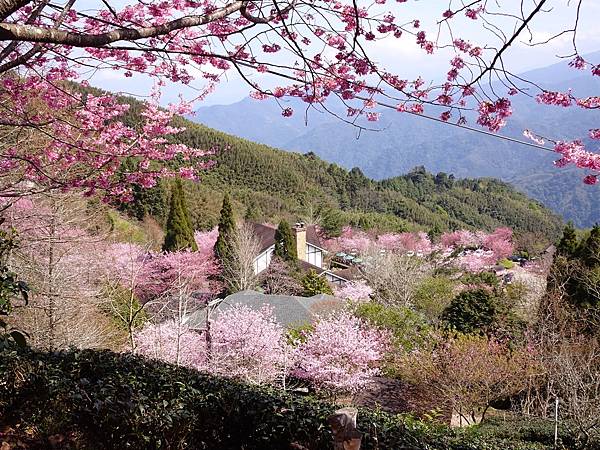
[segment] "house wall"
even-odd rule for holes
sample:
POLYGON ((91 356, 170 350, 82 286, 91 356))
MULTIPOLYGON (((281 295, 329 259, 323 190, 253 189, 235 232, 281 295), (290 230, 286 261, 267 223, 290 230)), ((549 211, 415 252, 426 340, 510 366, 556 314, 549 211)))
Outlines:
POLYGON ((255 274, 261 273, 262 271, 266 270, 269 265, 271 261, 274 250, 274 246, 271 246, 258 256, 254 260, 254 268, 255 274))
MULTIPOLYGON (((306 242, 304 256, 303 260, 311 264, 320 268, 323 268, 323 251, 319 248, 307 243, 306 242)), ((260 273, 265 270, 270 265, 274 250, 274 245, 273 245, 259 255, 254 260, 254 269, 256 274, 260 273)))
POLYGON ((306 256, 305 261, 318 267, 321 268, 323 267, 323 254, 322 250, 312 245, 307 243, 306 246, 306 256))

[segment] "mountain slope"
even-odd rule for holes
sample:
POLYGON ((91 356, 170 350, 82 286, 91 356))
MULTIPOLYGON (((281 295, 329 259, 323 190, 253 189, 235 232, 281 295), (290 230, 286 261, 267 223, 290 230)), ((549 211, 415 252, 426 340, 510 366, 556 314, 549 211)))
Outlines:
MULTIPOLYGON (((418 165, 423 165, 433 172, 444 171, 460 176, 497 177, 512 183, 520 189, 581 226, 588 226, 600 219, 600 186, 581 186, 582 171, 555 169, 552 164, 556 154, 430 121, 424 118, 384 111, 377 132, 362 132, 357 140, 357 129, 313 108, 308 111, 308 123, 305 125, 303 105, 295 99, 289 103, 297 112, 291 119, 281 118, 281 109, 275 102, 246 99, 233 105, 200 108, 194 120, 233 134, 293 151, 312 151, 324 159, 349 168, 358 166, 370 177, 381 179, 403 173, 418 165)), ((558 139, 572 139, 586 134, 588 129, 598 127, 600 112, 542 106, 522 97, 512 97, 515 113, 501 134, 522 138, 523 129, 530 128, 543 135, 558 139)), ((600 79, 594 79, 568 68, 565 62, 523 74, 527 78, 537 82, 549 89, 564 90, 571 88, 578 95, 591 95, 600 92, 600 79)), ((587 56, 592 60, 600 60, 599 53, 587 56)))
MULTIPOLYGON (((186 129, 179 134, 171 137, 172 141, 198 148, 219 148, 219 152, 211 157, 217 164, 204 175, 200 183, 187 182, 185 187, 195 228, 201 229, 212 228, 217 223, 224 191, 230 192, 236 204, 237 215, 254 220, 302 219, 313 221, 319 217, 334 218, 338 226, 349 223, 369 229, 388 230, 442 230, 465 228, 490 230, 500 226, 509 226, 520 234, 531 232, 551 240, 557 237, 561 229, 561 219, 537 202, 516 191, 505 183, 492 179, 468 179, 460 180, 442 173, 435 176, 418 167, 407 175, 381 181, 371 180, 356 168, 349 171, 320 159, 314 154, 300 154, 279 150, 220 132, 192 122, 182 117, 175 117, 173 125, 186 129)), ((135 189, 135 202, 121 205, 121 209, 142 220, 148 213, 164 224, 170 188, 168 180, 149 190, 135 189)), ((124 121, 135 123, 141 110, 140 101, 122 96, 121 101, 130 105, 124 121)), ((99 95, 100 90, 72 86, 84 92, 92 91, 99 95)))
MULTIPOLYGON (((540 204, 519 193, 505 183, 491 179, 455 179, 444 174, 432 175, 420 167, 407 175, 381 181, 370 180, 358 169, 346 170, 334 164, 328 163, 311 154, 290 153, 231 136, 179 118, 176 124, 185 126, 186 130, 177 137, 177 141, 202 148, 213 147, 224 149, 215 156, 216 166, 204 176, 201 183, 186 185, 195 225, 200 228, 210 228, 216 224, 223 192, 229 191, 237 204, 238 214, 254 220, 269 220, 306 218, 311 219, 337 212, 342 222, 383 230, 416 230, 472 228, 490 230, 500 226, 510 226, 520 233, 532 232, 554 240, 561 228, 561 220, 540 204)), ((156 201, 157 195, 140 194, 134 206, 156 201)), ((151 212, 150 204, 142 210, 151 212)))

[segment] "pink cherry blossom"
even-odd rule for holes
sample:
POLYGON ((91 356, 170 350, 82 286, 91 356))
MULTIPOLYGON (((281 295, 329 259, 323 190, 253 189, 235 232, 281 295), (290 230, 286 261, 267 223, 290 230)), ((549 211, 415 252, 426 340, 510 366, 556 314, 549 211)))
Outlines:
POLYGON ((314 331, 308 336, 307 340, 298 347, 296 356, 298 363, 297 368, 292 372, 295 376, 309 380, 318 388, 336 391, 355 391, 359 390, 369 383, 380 371, 378 367, 383 358, 387 347, 388 337, 383 333, 370 327, 363 321, 347 313, 343 313, 333 317, 319 319, 315 326, 314 331))
POLYGON ((352 281, 348 282, 341 286, 337 286, 334 291, 335 296, 344 299, 350 300, 356 302, 364 301, 368 301, 370 297, 373 292, 372 288, 366 284, 366 282, 362 280, 352 281))

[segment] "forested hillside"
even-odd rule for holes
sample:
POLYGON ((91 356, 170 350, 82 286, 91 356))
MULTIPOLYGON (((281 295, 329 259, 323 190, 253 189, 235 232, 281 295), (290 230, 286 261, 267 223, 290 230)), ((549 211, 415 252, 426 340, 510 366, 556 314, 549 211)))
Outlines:
MULTIPOLYGON (((553 240, 560 228, 561 219, 537 202, 514 190, 510 185, 494 179, 457 179, 450 175, 442 173, 435 175, 428 173, 422 168, 416 168, 408 174, 381 181, 369 179, 358 169, 347 170, 319 159, 316 155, 285 152, 216 131, 179 117, 176 124, 187 129, 176 137, 177 141, 200 148, 214 148, 218 150, 213 158, 217 164, 196 184, 186 183, 192 217, 195 227, 202 229, 211 228, 217 223, 223 192, 228 191, 236 203, 239 215, 254 220, 274 220, 284 217, 294 220, 301 218, 307 221, 327 221, 342 224, 350 223, 365 228, 379 228, 383 230, 439 230, 469 228, 490 230, 503 225, 512 227, 517 233, 535 232, 553 240)), ((137 193, 135 203, 123 207, 139 218, 148 212, 163 222, 168 189, 161 185, 149 191, 137 193)))
MULTIPOLYGON (((387 109, 374 109, 383 113, 379 122, 358 121, 362 126, 379 131, 371 132, 358 130, 324 111, 322 107, 304 104, 296 99, 276 102, 269 100, 259 101, 248 98, 231 105, 207 106, 199 109, 194 119, 206 125, 222 131, 287 150, 304 152, 313 151, 322 158, 347 168, 358 167, 368 176, 378 180, 406 172, 416 165, 423 165, 429 170, 450 172, 458 176, 495 177, 511 183, 519 190, 540 201, 580 227, 590 226, 600 219, 600 208, 596 205, 600 194, 600 186, 581 185, 583 175, 581 169, 555 168, 552 163, 556 155, 469 131, 447 126, 415 116, 396 113, 387 109), (293 108, 296 112, 291 118, 281 118, 281 105, 293 108), (305 123, 305 111, 309 119, 305 123)), ((511 100, 514 112, 502 134, 521 140, 524 129, 532 129, 542 135, 556 139, 572 140, 597 126, 597 111, 549 107, 531 102, 527 96, 513 96, 511 100)), ((564 92, 571 89, 580 96, 595 96, 600 88, 600 81, 570 68, 566 61, 521 75, 523 79, 531 79, 548 90, 564 92)), ((333 102, 326 107, 341 117, 346 115, 345 108, 333 102)), ((433 108, 425 111, 436 117, 441 110, 433 108)), ((598 60, 600 53, 589 54, 590 60, 598 60)), ((476 118, 467 114, 468 122, 474 125, 476 118)), ((596 148, 591 141, 584 141, 589 148, 596 148)), ((499 92, 505 92, 500 85, 499 92)))

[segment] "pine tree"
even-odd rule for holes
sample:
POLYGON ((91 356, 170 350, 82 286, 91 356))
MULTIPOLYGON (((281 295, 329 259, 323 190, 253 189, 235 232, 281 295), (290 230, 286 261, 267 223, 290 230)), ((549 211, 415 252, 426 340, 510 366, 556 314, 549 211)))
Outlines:
POLYGON ((302 280, 302 284, 304 288, 303 295, 307 297, 317 295, 322 293, 332 295, 332 290, 329 284, 325 278, 318 275, 315 271, 311 269, 305 276, 302 280))
POLYGON ((162 249, 169 252, 190 249, 194 251, 198 250, 194 237, 193 228, 189 214, 181 180, 176 180, 172 188, 169 212, 166 225, 166 233, 162 249))
POLYGON ((428 234, 429 239, 433 242, 437 241, 441 235, 442 235, 443 231, 439 224, 436 222, 430 229, 427 234, 428 234))
POLYGON ((600 225, 596 224, 592 229, 588 237, 582 243, 580 247, 579 252, 580 256, 584 263, 588 268, 593 268, 600 267, 600 225))
POLYGON ((219 220, 218 229, 219 234, 216 242, 214 248, 215 255, 221 260, 222 264, 225 264, 230 252, 228 249, 231 243, 236 226, 235 223, 231 201, 227 192, 224 196, 219 220))
POLYGON ((277 229, 275 235, 275 244, 274 255, 286 261, 294 262, 297 258, 297 251, 295 238, 288 222, 282 219, 277 229))
POLYGON ((329 209, 325 214, 322 220, 321 225, 324 232, 330 237, 337 237, 341 235, 343 227, 346 223, 345 219, 341 211, 334 209, 329 209))
POLYGON ((560 240, 557 246, 557 253, 563 256, 570 257, 574 255, 577 249, 578 243, 576 232, 572 222, 570 220, 566 225, 563 230, 563 235, 560 240))

